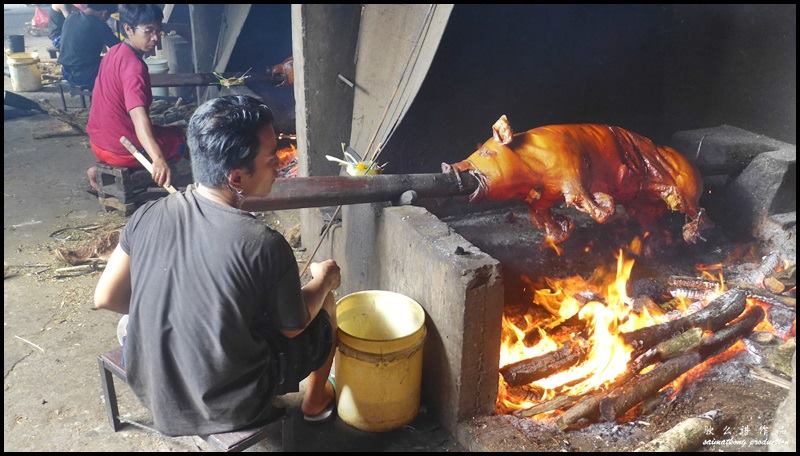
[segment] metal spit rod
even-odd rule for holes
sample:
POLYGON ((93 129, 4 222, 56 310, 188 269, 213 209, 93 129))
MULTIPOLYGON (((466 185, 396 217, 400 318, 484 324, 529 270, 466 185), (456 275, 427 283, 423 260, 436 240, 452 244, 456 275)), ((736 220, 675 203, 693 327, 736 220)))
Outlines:
POLYGON ((376 202, 397 201, 404 192, 414 190, 419 198, 467 195, 478 189, 478 180, 467 172, 457 175, 450 173, 410 174, 395 174, 371 176, 324 176, 285 178, 277 178, 269 196, 258 198, 248 197, 242 204, 242 210, 255 212, 369 203, 376 202))

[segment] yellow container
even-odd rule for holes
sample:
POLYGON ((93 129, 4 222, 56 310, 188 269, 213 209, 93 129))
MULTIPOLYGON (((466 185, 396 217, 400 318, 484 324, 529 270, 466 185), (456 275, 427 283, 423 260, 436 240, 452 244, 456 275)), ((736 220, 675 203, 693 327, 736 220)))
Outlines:
POLYGON ((337 412, 342 420, 354 427, 365 431, 382 432, 399 428, 413 420, 419 410, 423 347, 426 334, 424 309, 415 301, 401 294, 387 291, 371 290, 349 294, 338 301, 336 310, 339 342, 335 359, 335 368, 337 391, 337 412))
POLYGON ((12 90, 16 92, 24 92, 39 91, 42 87, 42 81, 41 72, 38 65, 39 64, 38 53, 19 52, 7 54, 7 59, 12 86, 12 90))

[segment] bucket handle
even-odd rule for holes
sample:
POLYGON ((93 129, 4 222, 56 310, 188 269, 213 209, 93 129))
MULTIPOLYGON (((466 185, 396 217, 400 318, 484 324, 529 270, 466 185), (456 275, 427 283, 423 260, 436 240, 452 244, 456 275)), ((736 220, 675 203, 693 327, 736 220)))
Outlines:
POLYGON ((342 344, 338 344, 337 348, 343 355, 366 362, 375 364, 396 362, 396 361, 409 358, 422 348, 424 346, 425 338, 422 338, 422 340, 411 346, 403 350, 386 355, 382 355, 364 352, 342 344))

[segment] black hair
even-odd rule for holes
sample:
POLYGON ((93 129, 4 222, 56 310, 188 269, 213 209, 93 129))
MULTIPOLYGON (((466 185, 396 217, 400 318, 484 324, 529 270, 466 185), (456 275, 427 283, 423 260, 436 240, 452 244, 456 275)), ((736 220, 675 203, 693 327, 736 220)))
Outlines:
POLYGON ((123 26, 124 31, 124 24, 128 24, 133 29, 142 24, 161 24, 163 19, 163 12, 157 5, 153 4, 119 4, 120 22, 123 26))
POLYGON ((87 4, 87 7, 95 11, 106 11, 110 14, 117 12, 117 4, 87 4))
POLYGON ((192 171, 195 181, 208 187, 219 187, 225 185, 229 173, 235 169, 242 168, 251 174, 254 170, 253 161, 259 150, 259 133, 262 128, 273 123, 273 115, 270 109, 258 99, 248 96, 237 95, 214 98, 202 104, 191 117, 187 130, 187 141, 191 156, 192 171))

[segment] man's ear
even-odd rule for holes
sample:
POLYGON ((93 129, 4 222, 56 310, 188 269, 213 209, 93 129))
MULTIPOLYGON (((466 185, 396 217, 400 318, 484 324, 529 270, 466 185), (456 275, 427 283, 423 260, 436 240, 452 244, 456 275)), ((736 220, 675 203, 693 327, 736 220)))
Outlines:
POLYGON ((494 139, 504 145, 507 145, 511 143, 513 139, 513 131, 506 115, 502 115, 495 123, 492 127, 494 139))
POLYGON ((228 186, 237 189, 241 189, 242 183, 242 173, 240 169, 235 169, 228 175, 227 180, 228 186))

